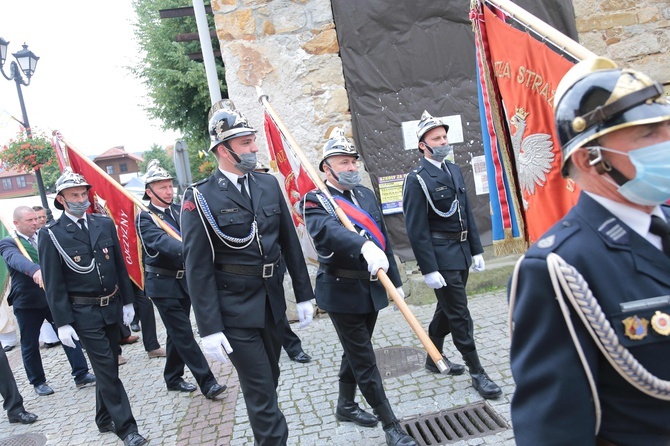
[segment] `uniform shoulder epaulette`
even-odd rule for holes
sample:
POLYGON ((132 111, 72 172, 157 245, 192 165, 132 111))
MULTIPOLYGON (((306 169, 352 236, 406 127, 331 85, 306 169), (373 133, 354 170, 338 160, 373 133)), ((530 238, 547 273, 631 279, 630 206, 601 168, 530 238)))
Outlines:
POLYGON ((49 222, 46 223, 44 227, 49 228, 53 227, 57 222, 57 221, 58 220, 54 219, 49 222))
POLYGON ((210 178, 211 177, 206 177, 190 185, 189 188, 196 186, 197 186, 201 185, 207 182, 210 178))
POLYGON ((531 256, 534 255, 543 257, 554 251, 574 234, 580 230, 580 224, 575 220, 562 220, 555 225, 550 229, 538 240, 529 248, 527 255, 531 256))

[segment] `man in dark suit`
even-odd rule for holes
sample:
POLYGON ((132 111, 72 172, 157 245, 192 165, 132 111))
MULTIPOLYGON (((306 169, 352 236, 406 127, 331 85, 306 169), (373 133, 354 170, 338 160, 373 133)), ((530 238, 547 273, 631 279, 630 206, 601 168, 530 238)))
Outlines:
POLYGON ((7 413, 10 424, 11 423, 32 424, 37 420, 38 416, 25 410, 23 403, 23 399, 18 388, 4 349, 0 348, 0 394, 3 399, 3 408, 7 413))
POLYGON ((96 389, 96 410, 95 421, 100 432, 113 432, 124 441, 124 446, 140 446, 148 442, 139 434, 126 392, 118 375, 119 327, 121 323, 129 325, 134 315, 132 286, 127 272, 114 222, 107 216, 86 213, 90 206, 88 191, 91 187, 83 177, 67 168, 56 184, 57 193, 54 204, 57 209, 64 211, 60 218, 42 227, 39 242, 39 255, 47 299, 53 315, 59 338, 64 345, 74 346, 74 341, 80 339, 86 350, 97 378, 96 389))
MULTIPOLYGON (((436 292, 437 304, 428 332, 430 338, 441 353, 445 338, 451 332, 453 341, 468 367, 474 387, 483 398, 496 398, 502 394, 501 388, 488 377, 480 362, 474 339, 473 323, 467 304, 466 286, 471 264, 476 272, 484 269, 483 250, 460 168, 445 159, 454 153, 447 139, 448 125, 424 111, 418 126, 419 149, 423 154, 420 165, 408 174, 403 185, 403 209, 408 237, 414 254, 426 284, 436 292)), ((443 355, 448 365, 450 375, 461 375, 465 370, 462 364, 452 363, 443 355)), ((427 355, 425 368, 434 373, 439 373, 435 363, 427 355)))
MULTIPOLYGON (((19 206, 14 210, 13 220, 16 230, 15 237, 8 237, 0 240, 0 254, 6 263, 11 279, 11 288, 8 298, 8 303, 13 306, 20 332, 22 358, 27 377, 38 395, 43 396, 53 394, 53 390, 47 383, 39 349, 39 338, 41 326, 45 320, 52 325, 54 320, 48 305, 42 282, 42 272, 38 263, 37 242, 37 228, 38 224, 36 212, 28 206, 19 206), (22 253, 17 243, 20 243, 30 259, 22 253)), ((72 374, 77 388, 83 388, 95 384, 95 376, 90 373, 80 344, 76 341, 75 348, 63 347, 72 368, 72 374)))
MULTIPOLYGON (((361 409, 354 400, 357 386, 382 423, 388 445, 416 445, 415 441, 404 431, 395 416, 384 391, 371 340, 379 311, 388 305, 388 296, 382 284, 376 280, 376 273, 380 268, 387 272, 400 295, 404 297, 401 280, 382 217, 382 213, 373 192, 359 184, 358 155, 353 145, 345 136, 340 128, 335 128, 325 145, 319 168, 326 176, 326 182, 332 195, 342 200, 339 205, 349 215, 348 208, 360 214, 367 213, 373 220, 356 228, 357 232, 350 231, 341 224, 325 196, 318 192, 311 192, 307 195, 304 207, 304 219, 317 251, 320 265, 316 278, 316 297, 318 306, 328 313, 342 345, 343 352, 339 376, 339 396, 336 411, 336 419, 371 428, 378 424, 377 417, 361 409)), ((353 221, 363 221, 360 217, 353 221)))
POLYGON ((555 99, 555 123, 562 153, 561 174, 578 185, 581 193, 577 204, 536 242, 519 262, 508 287, 514 326, 510 354, 512 372, 516 385, 510 408, 517 445, 628 445, 667 446, 670 442, 670 229, 670 209, 664 204, 670 197, 670 104, 660 85, 639 71, 617 68, 614 62, 603 57, 581 61, 568 71, 557 87, 555 99))
POLYGON ((286 420, 278 406, 276 390, 280 371, 278 363, 281 352, 286 307, 281 269, 284 262, 293 281, 299 318, 306 324, 313 316, 313 293, 305 262, 292 219, 278 182, 270 175, 253 171, 257 163, 256 131, 236 109, 229 99, 215 104, 209 112, 210 149, 217 159, 218 167, 212 176, 186 189, 182 206, 181 223, 186 275, 204 352, 222 362, 226 361, 225 351, 237 370, 255 440, 261 446, 286 444, 288 435, 286 420))
POLYGON ((195 340, 190 320, 191 300, 188 293, 183 261, 181 241, 171 236, 158 223, 158 218, 179 237, 180 233, 180 208, 172 204, 174 192, 172 175, 159 165, 158 160, 152 160, 148 165, 145 177, 145 194, 143 199, 149 200, 149 212, 143 211, 139 214, 137 228, 144 250, 145 291, 158 310, 167 332, 167 354, 164 375, 168 390, 187 392, 194 392, 196 386, 183 380, 185 364, 190 369, 205 397, 212 400, 225 391, 226 386, 218 384, 198 344, 195 340))

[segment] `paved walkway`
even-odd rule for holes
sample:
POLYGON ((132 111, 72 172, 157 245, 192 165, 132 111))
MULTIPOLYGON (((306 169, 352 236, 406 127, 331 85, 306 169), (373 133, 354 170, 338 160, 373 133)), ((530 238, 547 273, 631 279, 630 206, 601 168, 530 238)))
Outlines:
MULTIPOLYGON (((120 375, 127 391, 141 433, 150 440, 150 445, 253 445, 253 439, 236 373, 230 364, 212 364, 213 373, 229 387, 221 401, 208 401, 199 391, 189 394, 167 391, 162 375, 164 359, 148 359, 141 342, 123 348, 123 354, 129 362, 120 368, 120 375)), ((349 423, 338 423, 333 416, 337 400, 337 373, 342 349, 327 315, 319 315, 308 329, 295 331, 303 340, 303 349, 314 358, 310 364, 293 363, 282 353, 279 401, 289 425, 289 445, 301 446, 332 445, 352 446, 385 445, 382 428, 362 428, 349 423)), ((27 409, 39 415, 39 420, 33 425, 9 424, 4 414, 0 418, 0 440, 16 434, 37 433, 46 436, 48 445, 118 445, 123 443, 113 434, 99 434, 94 422, 95 397, 93 388, 76 389, 69 373, 69 365, 61 347, 41 350, 49 383, 56 393, 45 397, 38 397, 26 380, 19 349, 14 349, 8 355, 27 409)), ((505 292, 500 292, 471 296, 470 307, 475 323, 475 334, 482 363, 490 376, 503 388, 503 396, 487 403, 510 424, 509 403, 514 387, 509 367, 509 343, 505 292)), ((471 387, 468 373, 455 377, 435 375, 420 369, 402 376, 386 378, 384 382, 388 397, 398 417, 403 418, 440 411, 483 400, 471 387)), ((375 348, 399 346, 422 348, 399 311, 389 307, 380 313, 374 339, 375 348)), ((508 429, 502 433, 452 444, 463 445, 514 445, 512 430, 508 429)), ((410 307, 425 328, 432 317, 434 305, 410 307)), ((448 338, 444 351, 452 360, 457 358, 456 351, 448 338)), ((165 331, 157 313, 159 340, 165 340, 165 331)), ((186 380, 195 382, 187 369, 186 380)), ((362 407, 369 408, 358 395, 362 407)))

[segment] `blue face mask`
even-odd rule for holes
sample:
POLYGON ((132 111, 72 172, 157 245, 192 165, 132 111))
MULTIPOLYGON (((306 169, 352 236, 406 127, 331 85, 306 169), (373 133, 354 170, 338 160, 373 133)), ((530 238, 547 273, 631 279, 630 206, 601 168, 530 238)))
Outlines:
POLYGON ((604 148, 603 150, 627 155, 636 169, 635 177, 618 188, 618 192, 625 198, 634 203, 645 206, 653 206, 667 202, 670 198, 670 140, 631 151, 627 153, 604 148))

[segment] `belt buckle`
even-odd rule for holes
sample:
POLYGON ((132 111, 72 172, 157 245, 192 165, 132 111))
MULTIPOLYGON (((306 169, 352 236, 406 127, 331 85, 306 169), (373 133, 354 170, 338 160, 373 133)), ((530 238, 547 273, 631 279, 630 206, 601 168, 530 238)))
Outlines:
POLYGON ((368 279, 372 282, 378 281, 378 276, 375 274, 370 274, 370 279, 368 279))
POLYGON ((271 263, 272 264, 264 264, 262 267, 262 278, 267 279, 265 278, 269 278, 273 277, 275 264, 271 263))
POLYGON ((182 279, 184 276, 184 270, 178 270, 175 277, 177 279, 182 279))
POLYGON ((467 230, 460 232, 460 242, 463 242, 467 240, 468 231, 467 230))
POLYGON ((111 299, 111 297, 109 296, 105 296, 100 298, 100 305, 101 307, 108 306, 111 299))

